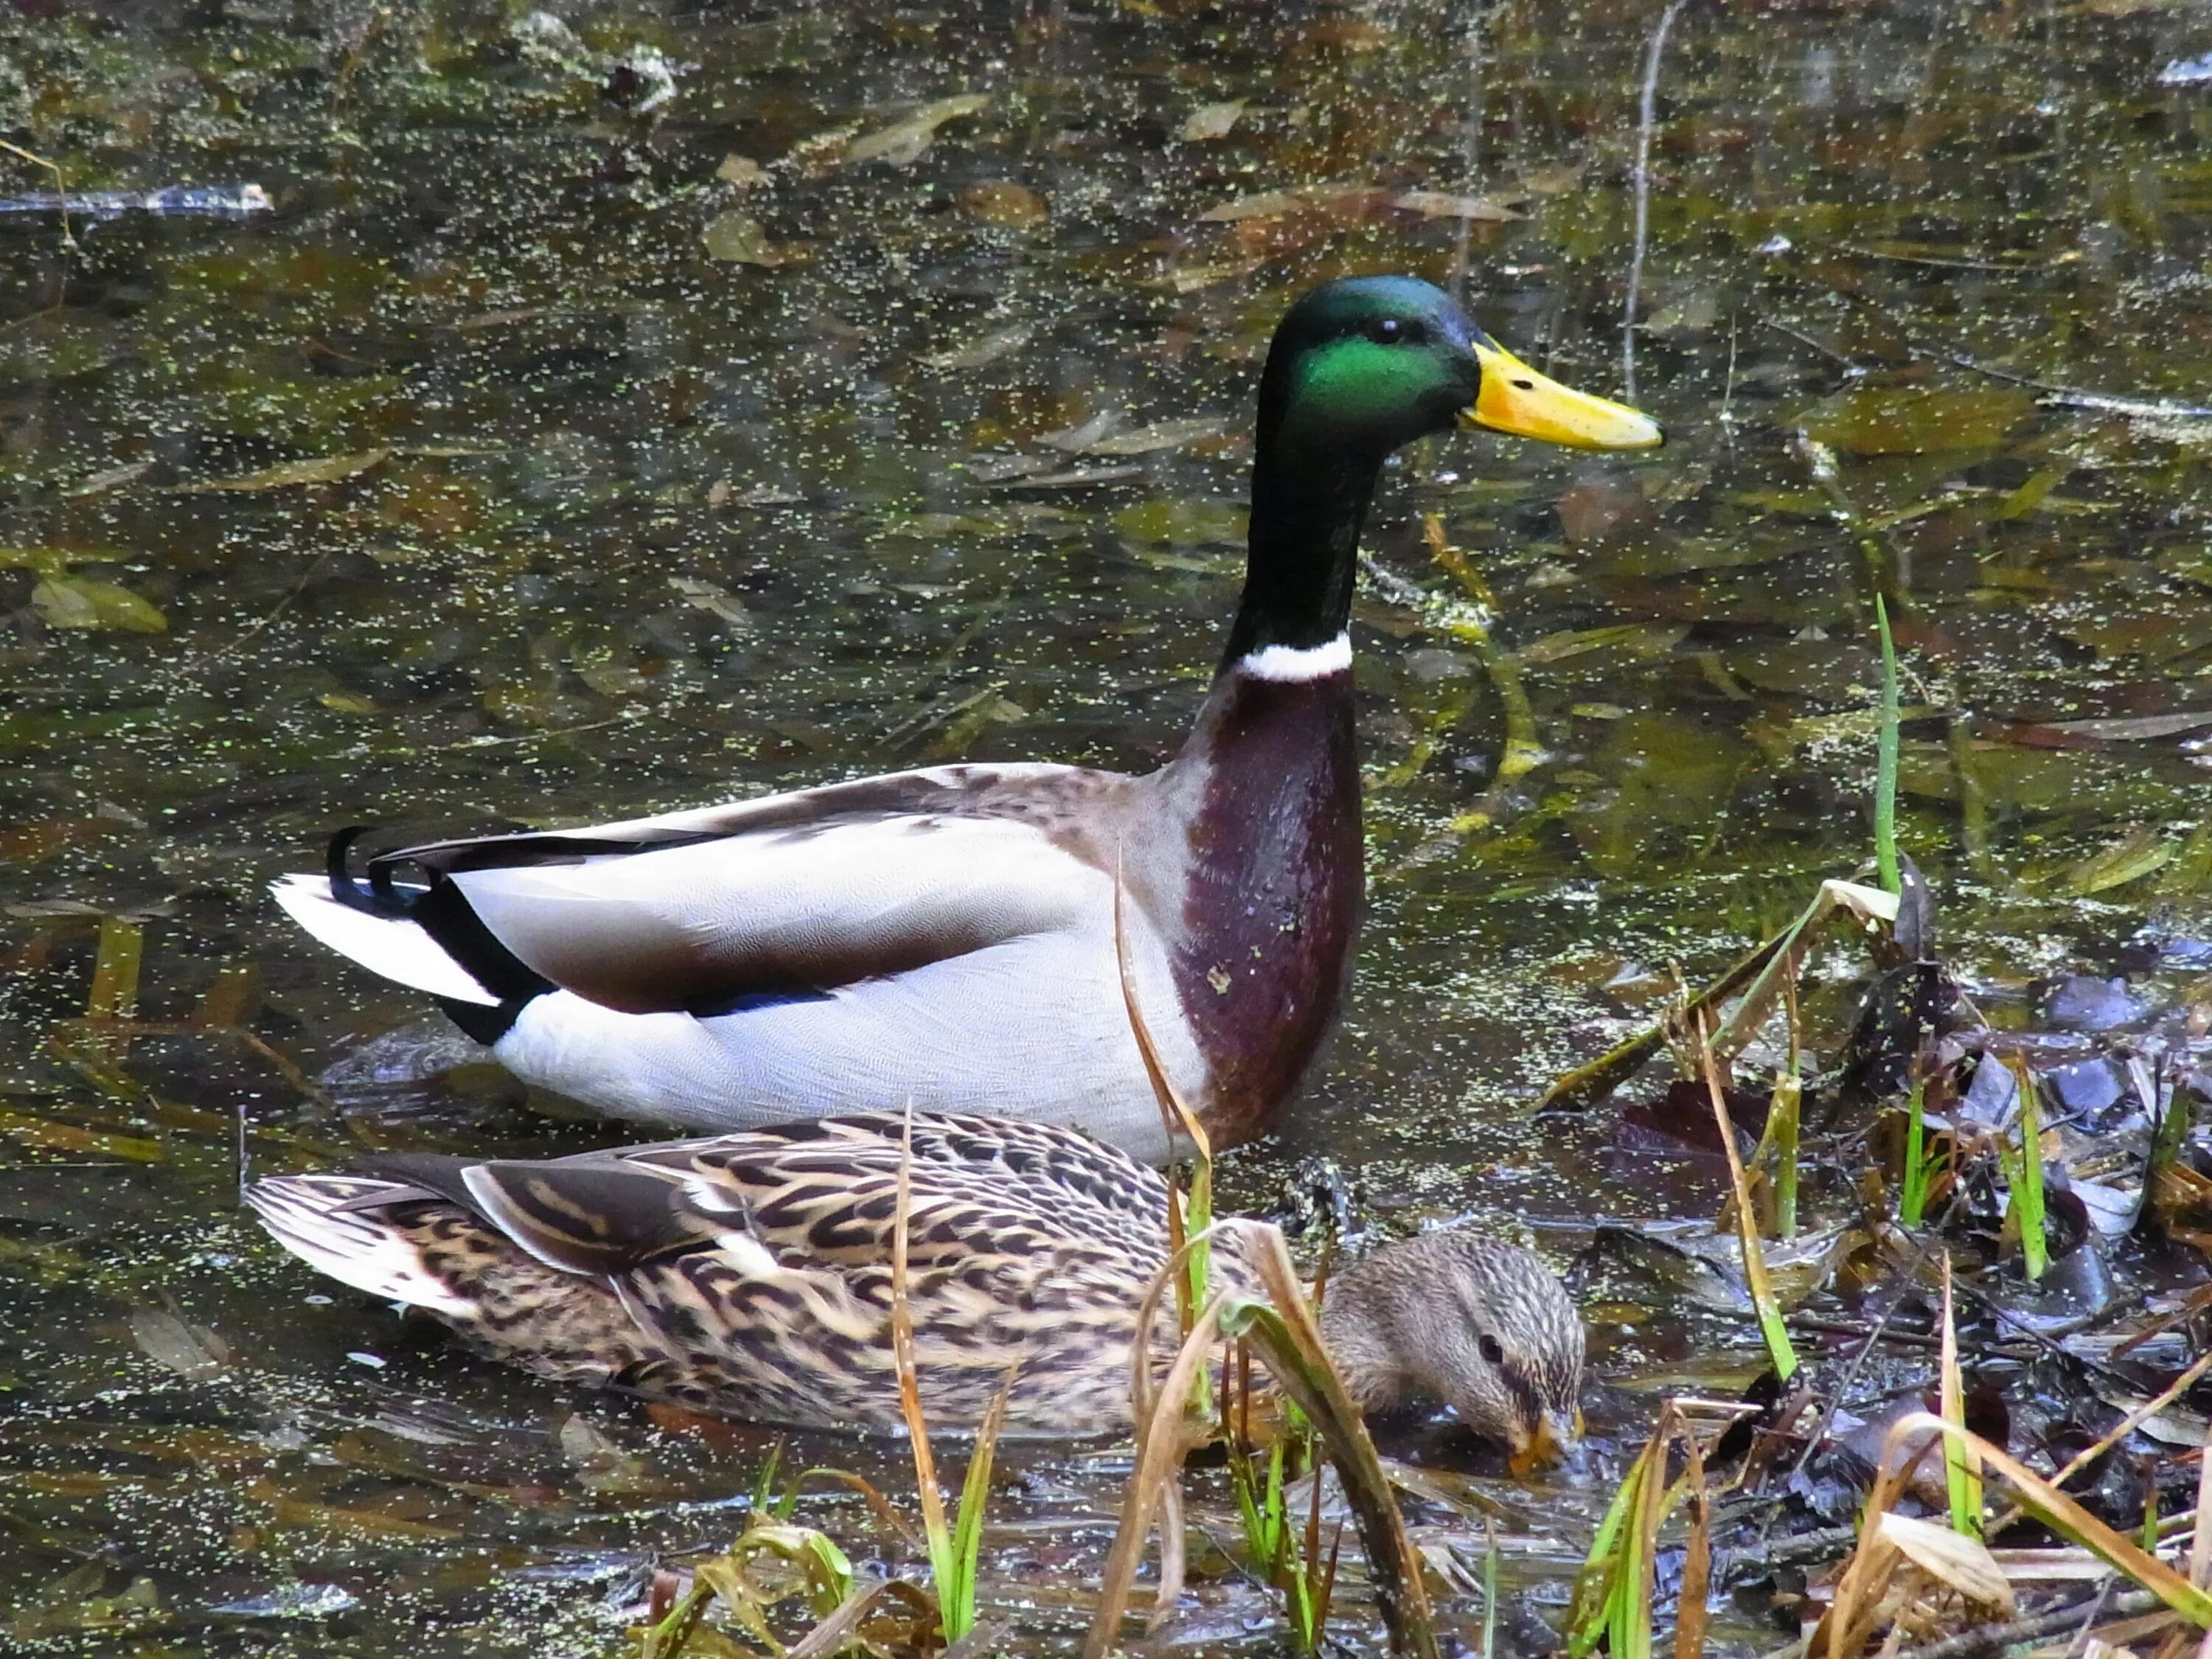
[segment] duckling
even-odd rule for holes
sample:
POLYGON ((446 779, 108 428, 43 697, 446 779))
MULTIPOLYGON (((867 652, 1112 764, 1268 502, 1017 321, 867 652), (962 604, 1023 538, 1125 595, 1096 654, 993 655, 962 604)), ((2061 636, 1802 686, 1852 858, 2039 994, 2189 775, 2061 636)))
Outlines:
POLYGON ((1146 777, 1050 764, 948 765, 600 826, 438 842, 379 854, 356 877, 341 833, 321 874, 280 879, 276 899, 314 938, 383 976, 426 993, 520 1078, 607 1113, 708 1133, 871 1109, 887 1100, 1078 1126, 1151 1162, 1176 1154, 1126 1016, 1115 939, 1118 895, 1134 986, 1168 1074, 1218 1148, 1262 1133, 1313 1066, 1342 998, 1364 896, 1349 621, 1359 537, 1380 468, 1404 444, 1466 423, 1583 447, 1638 449, 1660 442, 1660 428, 1638 412, 1561 386, 1517 361, 1426 282, 1382 276, 1329 282, 1296 302, 1276 330, 1260 383, 1246 579, 1218 671, 1178 757, 1146 777))
MULTIPOLYGON (((325 1273, 361 1290, 428 1310, 479 1352, 556 1381, 622 1389, 731 1416, 812 1428, 883 1432, 904 1426, 889 1333, 897 1182, 907 1146, 907 1116, 883 1113, 813 1120, 720 1137, 641 1146, 536 1162, 384 1154, 356 1173, 273 1176, 252 1185, 246 1198, 278 1242, 325 1273)), ((933 1426, 973 1429, 1011 1374, 1006 1433, 1084 1438, 1130 1429, 1131 1348, 1146 1289, 1168 1255, 1165 1182, 1130 1156, 1070 1128, 1011 1120, 913 1114, 907 1292, 924 1407, 933 1426)), ((1382 1246, 1340 1270, 1326 1287, 1322 1334, 1356 1404, 1370 1412, 1421 1397, 1449 1405, 1468 1426, 1523 1457, 1575 1438, 1585 1334, 1560 1282, 1531 1251, 1471 1232, 1444 1229, 1382 1246)), ((1216 1253, 1216 1282, 1258 1294, 1253 1272, 1231 1248, 1216 1253)), ((1175 1346, 1170 1309, 1146 1336, 1162 1365, 1175 1346)))

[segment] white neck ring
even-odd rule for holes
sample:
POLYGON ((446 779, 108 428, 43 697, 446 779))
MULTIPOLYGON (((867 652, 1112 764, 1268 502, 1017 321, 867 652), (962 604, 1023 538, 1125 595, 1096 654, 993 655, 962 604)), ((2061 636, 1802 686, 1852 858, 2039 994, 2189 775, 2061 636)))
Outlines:
POLYGON ((1304 648, 1271 643, 1237 659, 1237 670, 1249 677, 1276 682, 1305 682, 1348 672, 1352 664, 1352 649, 1347 631, 1321 645, 1304 648))

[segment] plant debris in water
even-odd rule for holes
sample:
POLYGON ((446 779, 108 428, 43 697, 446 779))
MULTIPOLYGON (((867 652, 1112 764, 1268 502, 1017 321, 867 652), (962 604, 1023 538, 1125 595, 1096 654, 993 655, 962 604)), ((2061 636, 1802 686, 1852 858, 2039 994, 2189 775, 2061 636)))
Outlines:
MULTIPOLYGON (((1155 764, 1183 734, 1235 587, 1255 360, 1288 296, 1340 270, 1463 275, 1475 314, 1538 366, 1607 390, 1647 181, 1632 361, 1670 446, 1631 464, 1455 437, 1394 467, 1371 520, 1358 622, 1372 900, 1352 1014, 1323 1073, 1274 1143, 1221 1161, 1222 1209, 1346 1215, 1354 1237, 1472 1218, 1573 1261, 1594 1334, 1589 1464, 1524 1481, 1437 1423, 1379 1427, 1439 1632, 1494 1656, 1566 1640, 1570 1585, 1632 1468, 1638 1516, 1674 1510, 1599 1600, 1615 1650, 1672 1629, 1679 1653, 1934 1647, 1984 1625, 2057 1648, 2084 1629, 2143 1658, 2193 1639, 2194 1603, 2051 1498, 2186 1578, 2197 1567, 2212 1172, 2202 1115, 2212 969, 2211 629, 2207 141, 2186 10, 2120 0, 2057 9, 1685 8, 1654 53, 1656 17, 1530 3, 1360 9, 522 6, 14 7, 0 18, 1 452, 0 951, 0 1644, 30 1653, 615 1653, 689 1604, 691 1644, 907 1640, 926 1615, 889 1583, 928 1577, 906 1448, 821 1441, 797 1498, 744 1505, 769 1435, 520 1380, 296 1269, 239 1218, 241 1175, 384 1147, 537 1155, 593 1145, 605 1127, 550 1118, 435 1021, 278 927, 261 890, 346 821, 416 833, 617 817, 956 756, 1155 764), (1830 921, 1727 976, 1832 881, 1867 882, 1893 753, 1898 915, 1829 890, 1830 921), (1719 1091, 1668 1070, 1662 1021, 1681 984, 1713 987, 1719 1091), (1547 1087, 1649 1030, 1658 1034, 1577 1113, 1528 1115, 1547 1087), (1797 1373, 1770 1382, 1743 1240, 1753 1239, 1797 1373), (1982 1543, 1961 1541, 1942 1443, 1982 1460, 1982 1543), (1883 750, 1878 595, 1899 656, 1893 748, 1883 750)), ((1020 1448, 994 1461, 975 1578, 978 1626, 1017 1652, 1070 1644, 1090 1625, 1128 1453, 1020 1448)), ((1239 1554, 1238 1487, 1220 1468, 1193 1470, 1177 1642, 1254 1650, 1282 1639, 1282 1590, 1239 1554)), ((1326 1593, 1328 1639, 1366 1650, 1387 1640, 1353 1528, 1326 1593)), ((1285 1482, 1305 1567, 1348 1516, 1322 1488, 1285 1482)))

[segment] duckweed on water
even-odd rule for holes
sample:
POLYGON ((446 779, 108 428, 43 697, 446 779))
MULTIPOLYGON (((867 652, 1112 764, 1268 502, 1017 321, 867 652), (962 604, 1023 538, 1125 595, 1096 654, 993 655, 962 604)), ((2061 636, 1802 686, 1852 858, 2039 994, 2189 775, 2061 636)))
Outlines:
MULTIPOLYGON (((262 185, 266 216, 1 216, 0 530, 0 1630, 31 1653, 619 1652, 665 1559, 722 1555, 764 1437, 519 1381, 285 1265, 236 1211, 240 1175, 377 1146, 539 1152, 592 1145, 600 1127, 549 1119, 390 994, 278 927, 261 889, 349 821, 410 836, 637 813, 958 754, 1154 764, 1185 730, 1231 592, 1254 359, 1288 295, 1343 270, 1465 273, 1476 314, 1535 365, 1604 391, 1620 352, 1649 9, 1547 0, 1306 11, 817 6, 776 14, 641 0, 592 8, 331 4, 12 9, 0 22, 0 134, 81 191, 262 185), (139 944, 134 1029, 112 1029, 125 931, 139 944)), ((2185 1362, 2208 1208, 2190 1134, 2160 1146, 2147 1224, 2129 1231, 2126 1148, 2178 1111, 2203 1037, 2212 808, 2202 766, 2212 507, 2203 416, 2212 162, 2189 12, 2154 3, 1976 13, 1905 0, 1868 9, 1682 10, 1656 80, 1636 374, 1671 444, 1632 465, 1454 438, 1394 467, 1373 518, 1358 632, 1373 900, 1351 1015, 1320 1079, 1275 1143, 1222 1165, 1223 1208, 1278 1208, 1350 1169, 1356 1222, 1386 1232, 1466 1215, 1586 1260, 1599 1467, 1617 1475, 1668 1393, 1747 1381, 1759 1343, 1718 1267, 1642 1224, 1713 1219, 1728 1174, 1632 1085, 1625 1109, 1527 1121, 1534 1096, 1790 921, 1870 847, 1881 592, 1901 656, 1897 834, 1942 901, 1942 963, 1993 1036, 2046 1079, 2051 1280, 2099 1307, 2139 1303, 2141 1346, 2059 1360, 1966 1297, 2029 1445, 2089 1433, 2185 1362), (1438 605, 1489 605, 1479 650, 1438 605)), ((1435 1425, 1384 1441, 1418 1471, 1413 1534, 1433 1565, 1499 1534, 1498 1651, 1544 1648, 1612 1482, 1516 1482, 1435 1425)), ((981 1613, 1039 1648, 1082 1630, 1125 1466, 1116 1452, 1003 1453, 980 1571, 981 1613)), ((1962 1227, 2013 1320, 2077 1318, 2013 1297, 1997 1138, 2020 1144, 2010 1092, 1953 1045, 1928 1057, 1962 1227)), ((1894 1156, 1808 1075, 1803 1230, 1816 1245, 1894 1156)), ((1853 1042, 1868 957, 1834 946, 1805 969, 1805 1049, 1830 1060, 1895 1051, 1853 1042)), ((1824 1389, 1881 1318, 1855 1269, 1789 1314, 1824 1389)), ((1794 1500, 1843 1525, 1891 1401, 1806 1452, 1794 1500)), ((1269 1598, 1203 1557, 1179 1640, 1266 1644, 1269 1598)), ((920 1558, 845 1487, 800 1500, 864 1571, 920 1558)), ((2192 1498, 2159 1462, 2094 1474, 2106 1511, 2186 1513, 2192 1498)), ((1883 1340, 1854 1376, 1852 1401, 1925 1382, 1927 1350, 1883 1340)), ((806 1455, 901 1491, 903 1449, 828 1444, 806 1455)), ((1757 1617, 1814 1623, 1823 1592, 1784 1569, 1757 1617)), ((1707 1632, 1717 1650, 1764 1651, 1781 1633, 1737 1612, 1707 1632)), ((1372 1605, 1346 1576, 1331 1628, 1379 1646, 1372 1605)), ((1438 1580, 1439 1621, 1479 1641, 1483 1598, 1438 1580)), ((9 150, 0 195, 58 188, 9 150)))

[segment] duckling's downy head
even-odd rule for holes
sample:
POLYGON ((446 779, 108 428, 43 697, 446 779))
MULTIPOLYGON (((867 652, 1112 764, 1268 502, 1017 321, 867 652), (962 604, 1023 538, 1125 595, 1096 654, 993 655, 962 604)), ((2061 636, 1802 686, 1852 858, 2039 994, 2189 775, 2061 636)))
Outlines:
POLYGON ((1357 453, 1376 459, 1417 438, 1461 425, 1478 426, 1584 448, 1644 448, 1662 441, 1658 425, 1632 409, 1561 386, 1523 364, 1469 320, 1449 295, 1426 282, 1407 276, 1346 278, 1322 284, 1301 298, 1285 316, 1273 337, 1261 388, 1259 440, 1261 454, 1293 461, 1304 452, 1357 453))
POLYGON ((1505 1445, 1519 1463, 1572 1443, 1581 1432, 1577 1404, 1584 1355, 1584 1330, 1578 1311, 1560 1281, 1533 1251, 1468 1231, 1446 1229, 1385 1246, 1340 1272, 1328 1286, 1322 1316, 1325 1340, 1357 1404, 1367 1411, 1389 1407, 1419 1394, 1449 1404, 1470 1428, 1505 1445))

